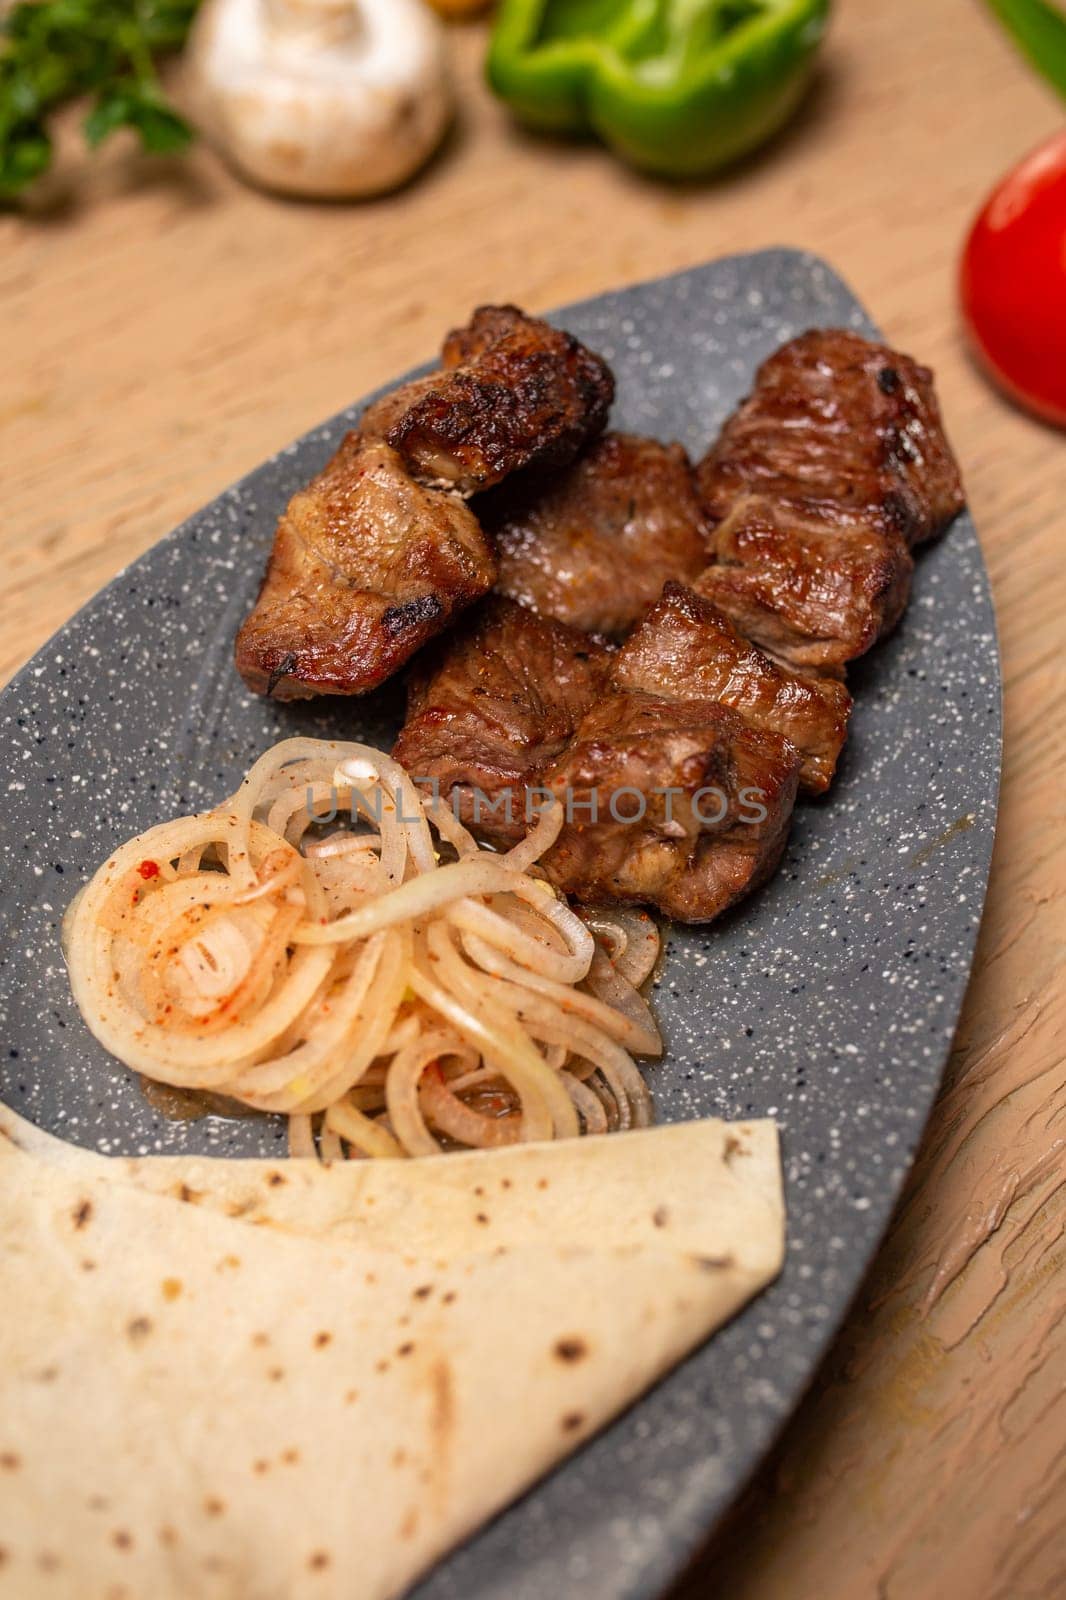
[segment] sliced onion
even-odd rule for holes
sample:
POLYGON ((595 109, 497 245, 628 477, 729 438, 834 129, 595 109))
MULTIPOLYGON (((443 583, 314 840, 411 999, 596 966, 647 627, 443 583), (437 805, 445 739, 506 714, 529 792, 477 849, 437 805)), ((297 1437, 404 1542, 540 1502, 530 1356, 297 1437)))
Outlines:
POLYGON ((355 743, 294 738, 266 753, 230 801, 214 812, 161 825, 119 849, 81 892, 64 920, 64 944, 76 1000, 96 1037, 137 1072, 175 1087, 221 1093, 259 1110, 288 1113, 292 1153, 329 1160, 345 1154, 385 1157, 437 1153, 441 1140, 476 1147, 560 1137, 646 1120, 649 1095, 625 1047, 648 1052, 659 1043, 650 1014, 621 971, 626 933, 615 935, 616 969, 563 898, 530 869, 559 833, 562 809, 554 803, 525 840, 505 854, 484 850, 445 809, 424 804, 407 775, 389 756, 355 743), (440 864, 429 822, 459 859, 440 864), (324 839, 313 824, 337 811, 338 827, 324 839), (504 1096, 498 1117, 485 1109, 484 1095, 504 1096))
POLYGON ((476 1060, 476 1055, 452 1035, 442 1031, 432 1031, 397 1054, 392 1063, 386 1082, 386 1102, 390 1120, 405 1148, 417 1155, 439 1154, 441 1147, 426 1125, 420 1103, 419 1086, 423 1073, 445 1053, 458 1054, 467 1061, 476 1060))
POLYGON ((496 1117, 489 1116, 464 1103, 434 1069, 423 1075, 419 1096, 421 1106, 427 1118, 442 1132, 461 1144, 480 1149, 498 1148, 518 1142, 521 1137, 521 1118, 512 1114, 496 1117))
POLYGON ((640 987, 653 971, 661 949, 661 936, 657 924, 649 914, 624 908, 583 906, 581 910, 581 918, 594 934, 608 945, 609 956, 620 976, 634 987, 640 987))
POLYGON ((608 1121, 604 1107, 599 1097, 580 1079, 567 1073, 563 1075, 566 1086, 581 1116, 587 1133, 591 1135, 604 1134, 608 1132, 608 1121))
POLYGON ((645 1044, 630 1044, 629 1048, 643 1054, 660 1055, 663 1047, 661 1034, 650 1007, 637 989, 625 979, 612 961, 598 948, 593 957, 587 980, 587 986, 612 1016, 624 1018, 631 1028, 645 1040, 645 1044))
POLYGON ((384 1159, 402 1158, 408 1153, 390 1130, 379 1121, 371 1118, 353 1104, 351 1098, 347 1097, 331 1106, 326 1115, 326 1125, 337 1135, 364 1155, 384 1159))

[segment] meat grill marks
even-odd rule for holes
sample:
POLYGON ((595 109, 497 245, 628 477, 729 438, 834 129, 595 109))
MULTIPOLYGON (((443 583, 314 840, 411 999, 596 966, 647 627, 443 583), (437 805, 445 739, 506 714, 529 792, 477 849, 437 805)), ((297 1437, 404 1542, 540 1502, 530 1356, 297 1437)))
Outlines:
POLYGON ((604 698, 582 719, 570 744, 544 775, 544 782, 579 820, 567 824, 542 863, 551 882, 581 900, 655 905, 668 916, 684 922, 709 922, 763 883, 777 867, 785 846, 797 789, 799 758, 793 746, 779 735, 754 729, 726 705, 700 700, 678 701, 628 690, 604 698), (644 800, 643 814, 632 822, 637 803, 634 792, 644 800))
POLYGON ((324 470, 292 499, 280 522, 257 603, 237 635, 235 664, 252 691, 290 700, 326 693, 359 694, 377 687, 460 611, 492 586, 496 569, 491 547, 473 515, 460 499, 415 484, 398 455, 386 445, 350 434, 324 470))
POLYGON ((760 495, 744 497, 718 529, 713 541, 715 560, 693 585, 731 619, 739 630, 766 651, 797 669, 836 674, 850 661, 862 655, 897 625, 909 600, 913 561, 899 534, 877 532, 857 527, 844 532, 827 532, 817 519, 802 520, 794 511, 760 495))
POLYGON ((650 904, 687 923, 713 919, 772 874, 784 848, 797 792, 821 794, 831 782, 851 711, 842 669, 892 627, 907 603, 914 545, 942 530, 963 501, 927 370, 845 330, 806 334, 765 362, 749 396, 694 474, 682 447, 602 431, 613 390, 609 371, 575 341, 509 307, 484 308, 445 341, 442 369, 381 400, 281 520, 259 601, 238 636, 237 663, 250 687, 285 698, 373 689, 496 581, 495 536, 502 587, 417 666, 396 755, 422 786, 437 790, 467 823, 503 845, 526 834, 528 790, 558 794, 568 818, 543 866, 555 885, 580 899, 650 904), (595 637, 633 630, 619 651, 595 637))
POLYGON ((513 842, 527 833, 525 791, 564 749, 584 713, 601 692, 607 675, 609 652, 590 638, 504 598, 493 597, 413 670, 410 681, 408 715, 393 754, 424 787, 436 790, 463 820, 499 842, 513 842), (475 789, 488 803, 475 805, 475 789))
POLYGON ((573 464, 546 481, 515 480, 474 505, 483 526, 495 537, 499 567, 498 590, 546 615, 587 631, 609 635, 624 633, 659 596, 666 579, 693 580, 706 566, 706 526, 690 462, 684 448, 630 435, 609 433, 592 442, 573 464))
POLYGON ((941 532, 964 505, 961 483, 943 428, 930 370, 901 354, 845 329, 812 330, 782 346, 759 367, 753 392, 732 415, 698 469, 705 506, 716 524, 727 516, 734 502, 746 493, 762 494, 802 514, 820 514, 828 527, 891 527, 911 547, 941 532))
POLYGON ((294 498, 278 526, 273 552, 255 608, 239 632, 236 650, 238 671, 252 690, 289 700, 324 693, 359 694, 375 688, 495 582, 496 559, 477 521, 454 491, 470 493, 523 468, 566 464, 605 423, 614 384, 606 365, 571 337, 508 306, 477 311, 469 326, 448 336, 442 370, 388 395, 366 414, 359 434, 350 436, 324 471, 294 498))
POLYGON ((964 504, 959 474, 944 434, 930 372, 908 358, 845 330, 816 330, 788 343, 761 365, 753 392, 731 418, 697 470, 703 502, 713 527, 713 563, 696 586, 759 645, 797 666, 832 671, 867 650, 896 624, 907 602, 913 565, 909 549, 942 531, 964 504))
POLYGON ((485 835, 503 844, 526 833, 524 791, 545 786, 569 804, 568 821, 543 865, 555 885, 581 898, 651 903, 683 921, 708 921, 769 876, 781 854, 796 793, 801 757, 781 733, 753 727, 737 712, 715 701, 643 693, 611 682, 616 656, 585 635, 507 600, 493 599, 463 626, 459 638, 441 642, 430 665, 415 676, 409 714, 394 753, 424 788, 433 789, 485 835), (638 789, 647 809, 639 822, 627 822, 635 798, 616 794, 627 787, 638 789), (489 800, 475 817, 472 791, 476 786, 489 800), (507 790, 513 795, 509 818, 502 802, 507 790))
POLYGON ((586 441, 603 430, 614 394, 614 380, 606 364, 573 337, 511 306, 479 308, 468 327, 451 332, 444 345, 442 369, 388 394, 366 412, 360 426, 365 436, 381 438, 399 452, 412 474, 422 482, 449 487, 465 495, 490 488, 513 473, 533 467, 550 468, 569 464, 586 441))
POLYGON ((675 699, 719 702, 740 714, 750 727, 786 737, 801 755, 800 786, 804 794, 817 795, 829 788, 846 736, 852 700, 843 682, 801 675, 773 661, 741 635, 712 604, 679 583, 667 583, 662 596, 633 631, 612 663, 612 681, 619 687, 675 699))

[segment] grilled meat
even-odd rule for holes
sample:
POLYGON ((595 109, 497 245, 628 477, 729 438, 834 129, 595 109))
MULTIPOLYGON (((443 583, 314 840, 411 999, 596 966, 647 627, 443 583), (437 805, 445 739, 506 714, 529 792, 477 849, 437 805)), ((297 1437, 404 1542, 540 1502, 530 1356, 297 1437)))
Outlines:
POLYGON ((908 602, 913 571, 912 557, 898 534, 858 528, 830 532, 818 518, 801 519, 789 508, 760 495, 741 499, 714 535, 715 559, 693 585, 729 617, 743 634, 793 668, 836 673, 849 661, 865 653, 897 624, 908 602))
POLYGON ((905 356, 844 329, 812 330, 780 347, 758 370, 754 390, 731 417, 698 469, 704 502, 714 522, 721 522, 743 494, 762 494, 803 518, 817 516, 830 528, 894 529, 912 546, 941 532, 965 503, 959 474, 944 433, 930 371, 905 356))
POLYGON ((605 363, 573 337, 508 306, 480 308, 468 327, 450 333, 444 347, 444 367, 389 394, 366 411, 360 426, 365 436, 382 438, 400 453, 412 474, 422 482, 445 485, 467 495, 494 486, 512 473, 534 466, 548 468, 568 464, 587 440, 603 430, 614 393, 614 380, 605 363))
POLYGON ((546 482, 539 477, 532 488, 514 481, 476 505, 481 524, 495 536, 499 566, 498 589, 526 605, 582 629, 610 635, 626 631, 659 595, 667 578, 693 579, 706 566, 706 528, 689 459, 682 447, 635 436, 609 433, 594 441, 572 465, 546 482))
POLYGON ((685 922, 708 922, 765 881, 777 866, 785 846, 797 788, 800 760, 793 746, 781 735, 751 728, 740 715, 722 704, 699 700, 677 701, 626 689, 599 701, 583 718, 572 741, 545 774, 544 782, 568 808, 568 822, 542 864, 553 883, 581 900, 653 904, 669 916, 685 922))
POLYGON ((609 653, 590 638, 508 600, 493 597, 411 674, 408 718, 393 752, 408 771, 450 804, 463 821, 500 842, 523 838, 527 829, 525 786, 537 784, 541 770, 561 753, 581 717, 602 690, 609 653), (478 802, 474 790, 487 798, 478 802))
POLYGON ((812 332, 786 346, 760 368, 756 385, 694 475, 682 447, 603 431, 614 385, 607 367, 574 339, 507 306, 484 308, 445 341, 442 368, 382 399, 282 518, 258 603, 238 635, 237 663, 249 687, 285 698, 371 690, 494 584, 498 540, 501 589, 417 666, 396 755, 423 787, 436 792, 470 825, 501 844, 524 837, 545 791, 561 799, 567 820, 543 867, 556 886, 581 899, 649 903, 683 922, 710 921, 768 878, 783 853, 797 790, 820 794, 831 782, 851 711, 842 668, 896 623, 908 599, 914 545, 942 530, 963 501, 927 370, 847 331, 812 332), (618 652, 590 634, 620 634, 637 624, 618 652), (460 496, 475 495, 485 530, 460 496))
POLYGON ((544 330, 547 326, 537 319, 530 318, 519 308, 509 304, 483 306, 475 310, 469 323, 450 331, 446 336, 442 346, 441 363, 444 368, 453 369, 468 366, 482 357, 498 343, 523 328, 544 330))
POLYGON ((673 698, 616 687, 609 680, 615 656, 586 635, 507 600, 492 598, 415 669, 409 714, 394 753, 425 790, 438 792, 468 824, 500 844, 523 837, 538 803, 534 793, 527 812, 526 792, 549 788, 569 807, 563 833, 543 864, 555 884, 578 897, 652 903, 682 920, 707 921, 769 875, 782 850, 797 787, 800 758, 790 741, 775 732, 750 727, 739 713, 713 701, 673 698), (619 822, 611 810, 626 818, 642 796, 646 812, 638 823, 619 822))
POLYGON ((806 794, 819 794, 829 787, 846 735, 852 699, 842 681, 800 675, 773 661, 741 635, 712 604, 681 584, 668 582, 661 598, 629 636, 611 667, 615 686, 676 699, 718 702, 738 712, 751 727, 785 736, 801 755, 800 786, 806 794))
POLYGON ((492 587, 496 571, 492 551, 476 519, 461 499, 414 483, 400 458, 389 446, 350 434, 314 482, 294 496, 279 523, 269 564, 255 607, 238 632, 236 664, 249 689, 285 700, 325 693, 360 694, 377 687, 459 611, 492 587))
POLYGON ((697 469, 704 506, 716 531, 712 537, 714 563, 697 586, 758 644, 798 666, 832 671, 865 651, 896 624, 907 602, 912 568, 909 548, 941 532, 964 504, 959 474, 944 435, 930 372, 909 359, 846 330, 814 330, 783 346, 760 367, 754 387, 697 469))

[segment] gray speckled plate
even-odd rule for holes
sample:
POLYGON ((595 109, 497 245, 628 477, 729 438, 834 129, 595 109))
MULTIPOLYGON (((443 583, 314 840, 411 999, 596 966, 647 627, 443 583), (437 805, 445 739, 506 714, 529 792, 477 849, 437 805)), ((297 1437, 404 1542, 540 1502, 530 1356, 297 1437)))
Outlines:
MULTIPOLYGON (((839 779, 827 802, 800 808, 784 867, 759 896, 709 930, 673 929, 656 1005, 669 1046, 665 1064, 650 1072, 659 1118, 774 1116, 784 1130, 790 1247, 783 1277, 748 1310, 569 1463, 446 1562, 418 1589, 419 1600, 650 1597, 678 1570, 753 1467, 807 1384, 861 1277, 888 1219, 940 1079, 965 988, 989 869, 999 773, 999 670, 991 597, 973 526, 966 515, 919 562, 912 604, 901 630, 853 674, 858 703, 839 779)), ((358 702, 283 708, 248 697, 231 667, 233 634, 258 585, 276 517, 290 494, 326 460, 359 407, 321 426, 218 498, 101 592, 24 670, 2 695, 6 780, 0 981, 4 1100, 68 1140, 115 1153, 196 1151, 245 1156, 274 1150, 283 1130, 265 1120, 165 1122, 87 1034, 71 1003, 58 945, 60 915, 77 887, 118 841, 175 813, 208 807, 228 793, 267 743, 297 730, 389 742, 402 705, 395 690, 358 702)), ((789 250, 733 258, 567 308, 557 319, 609 358, 620 381, 616 423, 704 448, 766 354, 811 324, 872 328, 861 307, 825 263, 789 250)), ((469 307, 441 307, 442 326, 469 307)))

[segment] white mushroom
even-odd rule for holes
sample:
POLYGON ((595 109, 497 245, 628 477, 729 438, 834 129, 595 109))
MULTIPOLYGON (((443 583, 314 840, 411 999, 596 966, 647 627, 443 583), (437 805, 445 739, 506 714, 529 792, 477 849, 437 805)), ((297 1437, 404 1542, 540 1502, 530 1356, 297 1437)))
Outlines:
POLYGON ((372 195, 399 186, 427 161, 446 132, 452 105, 442 27, 420 0, 206 0, 198 15, 186 51, 186 81, 191 113, 204 133, 240 171, 262 186, 296 195, 342 198, 372 195))

